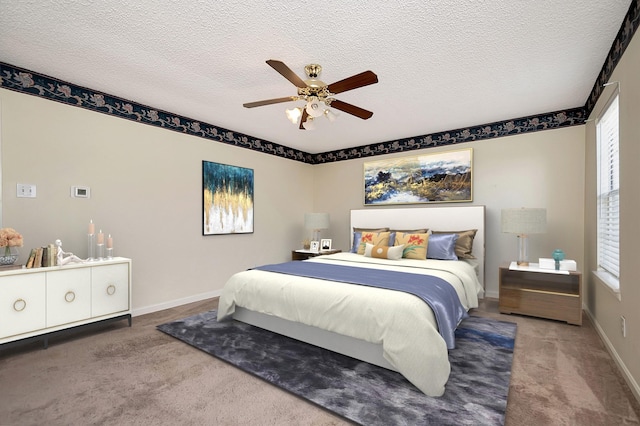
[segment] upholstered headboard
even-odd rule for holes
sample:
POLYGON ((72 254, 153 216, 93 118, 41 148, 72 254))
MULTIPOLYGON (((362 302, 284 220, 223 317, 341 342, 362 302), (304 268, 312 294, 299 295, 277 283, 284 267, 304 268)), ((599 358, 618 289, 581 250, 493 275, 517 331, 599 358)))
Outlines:
POLYGON ((478 229, 474 239, 472 253, 476 258, 478 265, 478 277, 484 289, 485 249, 485 206, 474 206, 423 207, 417 208, 376 208, 351 210, 351 233, 354 227, 367 228, 387 227, 393 229, 412 229, 427 228, 433 231, 461 231, 473 229, 478 229))

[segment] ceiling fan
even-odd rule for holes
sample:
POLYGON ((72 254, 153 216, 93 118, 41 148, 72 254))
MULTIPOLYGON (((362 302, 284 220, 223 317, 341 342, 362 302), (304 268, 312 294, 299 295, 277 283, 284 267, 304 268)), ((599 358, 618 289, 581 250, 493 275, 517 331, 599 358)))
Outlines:
POLYGON ((373 114, 372 112, 342 101, 333 98, 334 95, 378 82, 377 75, 371 71, 366 71, 328 85, 317 78, 323 68, 317 64, 311 64, 304 67, 308 80, 303 80, 281 61, 277 60, 269 60, 265 62, 297 87, 297 95, 247 103, 242 105, 247 108, 251 108, 278 103, 302 100, 306 101, 305 107, 287 110, 287 117, 295 124, 300 117, 299 129, 314 129, 313 119, 324 115, 332 121, 336 115, 327 109, 323 108, 322 104, 337 109, 365 120, 370 118, 373 114))

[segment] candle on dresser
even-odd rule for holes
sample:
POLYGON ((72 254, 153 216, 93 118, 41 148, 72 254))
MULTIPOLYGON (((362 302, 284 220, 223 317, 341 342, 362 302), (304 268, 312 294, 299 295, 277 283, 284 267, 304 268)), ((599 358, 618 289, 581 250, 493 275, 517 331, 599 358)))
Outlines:
POLYGON ((97 235, 97 240, 96 249, 97 247, 96 253, 97 251, 96 256, 98 260, 103 260, 105 255, 104 250, 105 249, 104 242, 104 233, 100 230, 97 235))
POLYGON ((109 234, 107 238, 106 247, 106 258, 108 259, 112 259, 113 257, 113 239, 111 236, 111 234, 109 234))
POLYGON ((96 251, 95 242, 95 225, 91 219, 88 227, 87 242, 88 252, 88 256, 87 260, 92 261, 95 259, 95 249, 96 251))

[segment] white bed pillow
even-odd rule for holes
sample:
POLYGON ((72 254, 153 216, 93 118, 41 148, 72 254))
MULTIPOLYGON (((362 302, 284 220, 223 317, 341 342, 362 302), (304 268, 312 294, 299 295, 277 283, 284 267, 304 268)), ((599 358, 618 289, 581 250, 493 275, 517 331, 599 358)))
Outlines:
POLYGON ((369 257, 380 258, 392 260, 398 260, 402 258, 403 250, 405 245, 394 246, 374 245, 366 242, 364 257, 369 257))

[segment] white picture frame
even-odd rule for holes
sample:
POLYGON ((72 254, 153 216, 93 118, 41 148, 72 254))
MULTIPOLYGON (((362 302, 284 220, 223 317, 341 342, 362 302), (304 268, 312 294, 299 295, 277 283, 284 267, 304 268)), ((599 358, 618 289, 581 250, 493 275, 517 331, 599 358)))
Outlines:
POLYGON ((332 240, 330 239, 321 239, 320 246, 320 250, 323 251, 327 251, 331 250, 332 242, 332 240))
POLYGON ((311 241, 310 246, 310 251, 314 253, 318 253, 320 250, 320 242, 318 241, 311 241))

